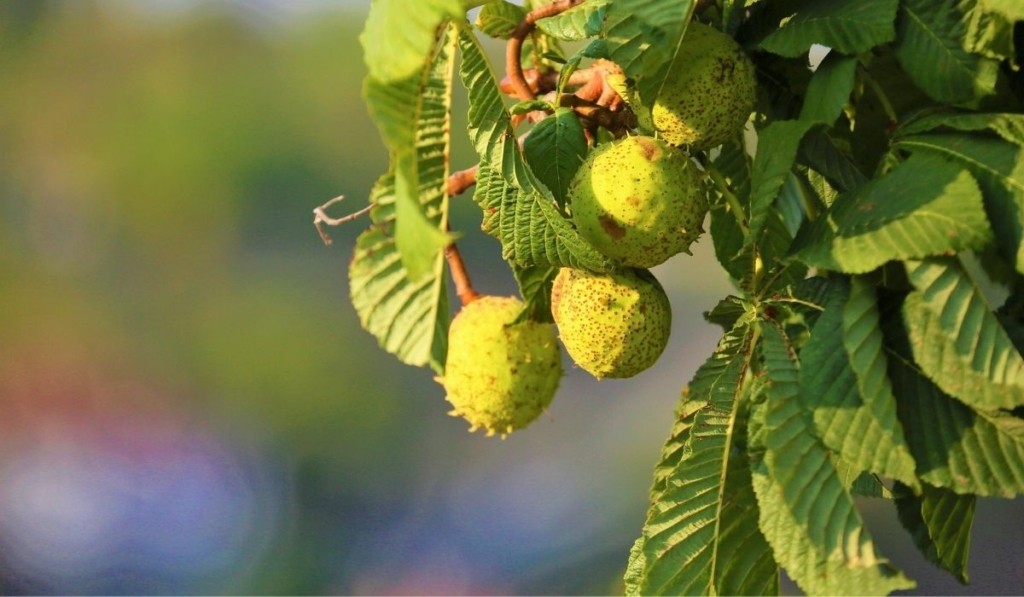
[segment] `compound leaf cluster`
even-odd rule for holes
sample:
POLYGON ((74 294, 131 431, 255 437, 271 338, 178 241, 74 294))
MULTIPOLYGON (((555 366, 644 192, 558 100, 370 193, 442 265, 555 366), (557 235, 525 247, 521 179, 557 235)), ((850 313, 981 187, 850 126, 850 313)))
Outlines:
POLYGON ((462 0, 375 1, 362 38, 368 71, 364 97, 391 155, 391 168, 372 191, 372 226, 359 237, 350 270, 352 301, 365 328, 402 361, 443 371, 449 315, 442 248, 454 239, 447 226, 452 86, 458 78, 468 94, 468 137, 479 160, 472 197, 483 213, 482 230, 496 239, 527 304, 520 317, 549 322, 552 280, 562 266, 606 274, 619 266, 581 237, 571 218, 570 183, 590 150, 617 134, 654 134, 649 116, 692 22, 699 21, 734 37, 757 68, 757 103, 746 129, 717 149, 688 152, 700 169, 711 207, 709 231, 715 255, 737 290, 706 314, 726 331, 717 348, 686 386, 654 477, 648 513, 625 570, 628 594, 777 594, 781 568, 809 594, 883 594, 915 586, 877 551, 853 498, 890 500, 914 542, 929 560, 966 583, 970 528, 978 496, 1012 497, 1024 493, 1024 84, 1024 8, 1013 0, 559 0, 555 3, 488 1, 470 19, 462 0), (593 116, 601 107, 572 95, 577 77, 594 59, 614 62, 622 72, 605 80, 635 116, 624 132, 593 116), (493 71, 478 35, 505 41, 532 24, 518 57, 544 91, 522 102, 493 71), (567 58, 562 42, 582 42, 567 58))

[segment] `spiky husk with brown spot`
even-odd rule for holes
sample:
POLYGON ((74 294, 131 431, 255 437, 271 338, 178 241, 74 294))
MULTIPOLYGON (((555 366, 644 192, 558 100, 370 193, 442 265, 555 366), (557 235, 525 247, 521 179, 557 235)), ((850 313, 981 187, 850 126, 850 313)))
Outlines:
POLYGON ((756 97, 756 80, 754 66, 741 47, 729 36, 707 25, 693 22, 688 27, 663 85, 652 107, 653 124, 660 137, 672 145, 681 146, 686 145, 696 150, 705 150, 719 145, 731 139, 741 131, 754 108, 756 97))
POLYGON ((525 427, 537 418, 551 403, 562 374, 561 360, 554 326, 530 320, 512 324, 523 308, 523 303, 515 297, 482 296, 462 308, 452 322, 449 331, 449 343, 445 374, 437 380, 446 388, 447 399, 454 407, 450 414, 463 417, 470 423, 470 431, 484 429, 488 435, 499 434, 503 437, 515 430, 525 427))
POLYGON ((590 153, 575 175, 568 192, 573 220, 582 236, 604 254, 630 267, 649 268, 662 263, 679 252, 686 252, 703 231, 702 224, 708 209, 708 198, 699 170, 684 153, 653 137, 633 136, 599 146, 590 153))
POLYGON ((563 267, 555 278, 552 293, 552 312, 564 346, 577 365, 598 378, 625 378, 634 376, 652 366, 658 359, 667 345, 671 327, 671 310, 668 298, 658 280, 649 271, 629 269, 606 275, 563 267))

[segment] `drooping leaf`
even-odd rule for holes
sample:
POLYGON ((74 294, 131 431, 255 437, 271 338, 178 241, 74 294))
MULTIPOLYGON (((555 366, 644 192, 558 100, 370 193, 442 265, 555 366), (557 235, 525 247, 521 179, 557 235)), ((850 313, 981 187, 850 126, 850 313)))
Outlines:
POLYGON ((628 584, 634 594, 765 594, 778 591, 778 572, 769 548, 757 528, 757 510, 745 451, 736 447, 746 442, 738 419, 742 416, 744 382, 751 353, 751 331, 742 326, 726 334, 713 356, 699 369, 684 394, 681 409, 685 417, 677 425, 663 452, 663 459, 656 472, 652 503, 642 537, 637 544, 634 561, 642 561, 642 567, 634 563, 628 584))
POLYGON ((864 280, 836 277, 829 280, 829 291, 824 311, 814 324, 810 338, 801 350, 800 396, 805 408, 812 414, 817 433, 823 443, 858 471, 866 471, 899 480, 911 486, 917 486, 914 461, 904 440, 903 431, 896 414, 896 405, 886 373, 886 363, 873 288, 864 280))
POLYGON ((575 112, 567 108, 558 108, 554 114, 542 120, 536 124, 523 144, 525 156, 534 174, 551 192, 560 206, 564 206, 569 185, 586 156, 588 149, 583 127, 575 112))
POLYGON ((413 3, 402 0, 373 0, 364 30, 359 36, 370 78, 385 84, 403 81, 420 73, 428 62, 435 46, 439 27, 448 19, 462 17, 465 11, 462 0, 419 0, 413 3))
POLYGON ((524 267, 551 265, 573 267, 599 272, 609 271, 615 265, 580 236, 572 224, 559 210, 551 193, 532 173, 517 143, 507 111, 487 60, 471 32, 462 30, 458 38, 462 56, 460 74, 469 95, 469 134, 481 161, 474 198, 485 211, 484 229, 501 240, 504 257, 524 267), (496 176, 480 179, 488 170, 496 176))
POLYGON ((432 61, 422 76, 385 87, 370 80, 365 88, 371 109, 392 152, 392 171, 377 182, 371 195, 373 228, 360 235, 349 270, 351 299, 363 327, 376 337, 381 346, 405 363, 417 366, 428 364, 439 373, 444 372, 449 314, 444 277, 444 260, 439 248, 447 222, 448 203, 447 188, 450 109, 454 61, 454 35, 448 28, 439 39, 432 61))
POLYGON ((907 262, 908 277, 918 291, 910 294, 905 300, 903 312, 915 361, 929 378, 946 393, 973 407, 986 410, 1009 409, 1024 405, 1024 360, 972 279, 954 258, 907 262))
POLYGON ((876 557, 870 536, 854 506, 853 500, 841 481, 825 448, 815 436, 809 414, 800 406, 799 372, 787 340, 773 324, 763 324, 762 351, 769 381, 763 433, 763 458, 756 452, 752 454, 754 487, 760 508, 760 527, 772 548, 777 560, 800 587, 809 594, 884 594, 894 590, 913 588, 914 584, 883 559, 876 557))
POLYGON ((894 39, 894 24, 898 0, 817 0, 813 2, 802 3, 780 27, 761 41, 761 48, 786 57, 793 58, 807 53, 813 44, 823 45, 845 54, 857 54, 894 39))
MULTIPOLYGON (((663 448, 660 459, 655 468, 654 478, 650 492, 650 502, 652 506, 660 502, 662 495, 668 487, 668 480, 677 467, 686 448, 697 411, 707 406, 706 400, 690 399, 688 386, 684 390, 675 414, 675 420, 669 438, 663 448)), ((642 534, 635 542, 631 550, 624 579, 625 595, 636 595, 641 593, 640 585, 644 582, 647 563, 645 550, 646 537, 642 534)))
POLYGON ((907 487, 897 483, 895 499, 899 521, 910 533, 916 546, 929 561, 949 572, 964 585, 968 583, 967 564, 970 542, 970 533, 975 514, 976 495, 959 495, 948 489, 924 485, 920 495, 916 495, 907 487))
POLYGON ((403 265, 389 227, 393 225, 395 216, 394 176, 387 174, 378 181, 371 195, 371 200, 375 207, 372 213, 375 225, 361 234, 357 239, 355 252, 349 269, 350 297, 363 327, 378 339, 380 346, 406 364, 417 366, 429 364, 439 374, 443 372, 446 349, 449 312, 443 258, 437 255, 432 275, 413 280, 403 265))
POLYGON ((517 322, 526 319, 548 323, 554 322, 551 310, 551 292, 554 279, 558 272, 558 268, 547 266, 539 266, 523 268, 514 265, 512 269, 522 297, 526 307, 517 322))
POLYGON ((557 39, 565 41, 579 41, 595 36, 601 31, 604 21, 607 6, 611 0, 587 0, 581 4, 555 16, 538 20, 535 25, 545 33, 557 39))
POLYGON ((442 229, 446 221, 449 132, 455 41, 451 28, 446 27, 438 39, 429 61, 423 63, 423 71, 403 80, 385 84, 371 78, 365 81, 364 94, 370 112, 390 151, 394 185, 396 217, 394 234, 396 245, 408 275, 414 279, 430 275, 440 251, 451 239, 442 229), (430 217, 424 210, 424 206, 442 210, 442 218, 430 217))
POLYGON ((501 0, 494 0, 483 5, 474 24, 479 29, 488 36, 501 39, 508 39, 516 27, 526 15, 526 11, 521 6, 501 0))
POLYGON ((800 113, 799 120, 823 123, 829 125, 835 122, 848 102, 854 86, 857 63, 856 57, 844 55, 834 51, 829 53, 819 65, 809 84, 800 113))
POLYGON ((919 479, 935 486, 948 488, 959 494, 1010 497, 1024 493, 1024 420, 1005 413, 976 411, 947 395, 928 379, 913 362, 908 338, 902 322, 898 303, 894 303, 882 311, 882 327, 890 357, 888 361, 889 374, 897 400, 899 418, 904 427, 908 444, 916 461, 919 479))
POLYGON ((839 197, 825 215, 801 232, 794 244, 794 252, 806 265, 851 273, 865 273, 890 260, 918 258, 983 247, 992 239, 992 232, 984 215, 981 192, 971 174, 964 167, 935 156, 913 155, 895 170, 839 197))
MULTIPOLYGON (((985 208, 1002 256, 1014 265, 1018 272, 1024 273, 1024 144, 1016 144, 979 135, 919 134, 896 140, 895 146, 901 149, 943 156, 965 166, 977 180, 982 190, 985 201, 985 208)), ((1011 121, 1005 121, 1003 125, 998 125, 1001 137, 1010 138, 1020 134, 1011 121)))
POLYGON ((975 105, 979 99, 994 92, 999 62, 964 50, 967 33, 964 16, 952 2, 933 3, 929 0, 901 0, 897 24, 897 38, 894 48, 896 57, 914 83, 935 101, 958 105, 975 105))

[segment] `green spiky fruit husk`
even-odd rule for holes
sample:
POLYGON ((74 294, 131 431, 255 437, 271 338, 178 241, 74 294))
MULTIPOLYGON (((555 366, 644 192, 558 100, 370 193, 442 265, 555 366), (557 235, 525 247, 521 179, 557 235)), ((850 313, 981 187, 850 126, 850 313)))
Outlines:
POLYGON ((705 150, 719 145, 732 138, 742 130, 754 108, 756 97, 756 80, 754 66, 740 46, 729 36, 709 26, 693 22, 688 27, 663 85, 652 107, 653 123, 661 138, 676 146, 687 145, 696 150, 705 150))
POLYGON ((523 302, 513 297, 483 296, 464 306, 453 320, 449 330, 449 343, 445 374, 438 380, 446 389, 447 399, 453 406, 451 414, 463 417, 471 424, 470 432, 481 428, 489 435, 505 435, 526 426, 536 419, 551 402, 559 383, 562 372, 560 355, 554 326, 529 320, 512 324, 523 308, 523 302))
POLYGON ((686 252, 703 231, 702 224, 708 209, 708 198, 697 168, 685 154, 660 140, 645 136, 633 136, 602 145, 590 153, 575 175, 568 192, 573 220, 582 236, 604 254, 630 267, 649 268, 662 263, 679 252, 686 252))
POLYGON ((576 364, 597 378, 626 378, 634 376, 652 366, 658 359, 667 345, 671 327, 671 311, 668 298, 659 282, 649 271, 628 269, 609 274, 599 274, 563 267, 555 278, 552 293, 552 311, 563 345, 576 364))

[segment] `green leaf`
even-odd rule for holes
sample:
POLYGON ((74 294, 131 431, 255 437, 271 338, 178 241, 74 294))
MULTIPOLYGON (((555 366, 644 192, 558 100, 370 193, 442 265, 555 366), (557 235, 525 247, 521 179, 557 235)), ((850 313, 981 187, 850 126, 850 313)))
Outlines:
POLYGON ((918 291, 910 294, 905 300, 903 311, 914 357, 924 373, 945 392, 976 408, 990 410, 1001 408, 1009 409, 1024 405, 1024 361, 975 283, 955 259, 949 258, 907 263, 908 278, 918 291))
POLYGON ((853 500, 841 481, 831 461, 827 450, 816 437, 810 415, 799 405, 799 371, 786 338, 772 323, 762 325, 764 362, 769 381, 763 433, 764 452, 762 461, 756 452, 752 454, 754 487, 760 508, 760 527, 772 548, 776 558, 802 590, 810 594, 883 594, 896 590, 913 588, 914 584, 883 559, 876 557, 870 536, 854 506, 853 500))
POLYGON ((900 522, 910 533, 916 546, 929 561, 952 574, 957 580, 964 584, 968 582, 967 567, 971 527, 974 519, 976 495, 959 495, 947 489, 924 485, 921 495, 916 495, 906 486, 897 483, 895 501, 900 522))
POLYGON ((558 272, 558 268, 542 266, 525 268, 513 266, 513 273, 524 301, 525 307, 521 315, 514 323, 527 319, 547 323, 554 323, 551 308, 550 298, 554 279, 558 272))
POLYGON ((1011 21, 1019 21, 1024 20, 1024 5, 1017 0, 983 0, 982 4, 986 10, 999 14, 1011 21))
POLYGON ((837 52, 830 52, 820 64, 810 81, 798 119, 803 121, 818 122, 830 125, 835 122, 849 101, 854 86, 857 61, 856 57, 843 55, 837 52))
MULTIPOLYGON (((708 404, 706 400, 689 400, 689 386, 686 387, 677 407, 675 421, 668 440, 662 450, 661 457, 654 470, 654 478, 650 492, 650 502, 652 506, 660 502, 662 496, 668 487, 668 480, 679 464, 688 442, 696 413, 708 404)), ((626 595, 636 595, 640 593, 640 585, 644 582, 647 563, 645 551, 646 539, 643 534, 633 543, 624 580, 626 595)))
POLYGON ((551 265, 573 267, 599 272, 610 271, 615 265, 580 236, 570 221, 560 212, 550 191, 534 176, 522 154, 511 126, 511 122, 489 65, 472 32, 461 30, 458 42, 462 51, 461 76, 469 96, 468 128, 471 139, 481 160, 474 200, 485 210, 484 229, 502 242, 504 259, 514 261, 523 267, 551 265))
POLYGON ((535 25, 545 33, 557 39, 565 41, 580 41, 596 35, 601 31, 604 21, 607 6, 612 0, 588 0, 583 3, 555 16, 538 20, 535 25))
POLYGON ((830 289, 824 311, 812 329, 810 338, 801 350, 800 396, 805 408, 812 413, 817 433, 823 443, 858 471, 869 471, 916 487, 915 464, 903 436, 903 431, 896 414, 896 404, 886 373, 886 363, 873 286, 857 277, 851 281, 842 277, 830 278, 830 289))
POLYGON ((1010 497, 1024 493, 1024 420, 1008 414, 976 411, 945 394, 926 377, 912 361, 910 346, 897 305, 890 309, 882 309, 882 327, 890 353, 889 374, 897 400, 898 414, 905 430, 907 440, 916 461, 919 479, 935 486, 948 488, 959 494, 1010 497))
POLYGON ((1013 21, 997 13, 991 12, 987 5, 987 0, 958 0, 957 5, 964 18, 966 29, 964 48, 970 52, 1000 61, 1009 60, 1012 65, 1016 66, 1013 35, 1013 21))
POLYGON ((1019 146, 1024 146, 1024 114, 1004 113, 942 112, 908 120, 894 132, 894 139, 900 139, 917 133, 930 132, 936 129, 950 129, 958 131, 977 131, 990 130, 1009 143, 1019 146))
POLYGON ((382 83, 392 83, 405 80, 420 73, 430 61, 439 28, 447 19, 460 18, 465 14, 462 0, 420 0, 413 2, 402 0, 373 0, 363 32, 360 37, 370 78, 382 83))
POLYGON ((395 218, 394 176, 389 174, 384 176, 376 183, 370 199, 375 206, 371 214, 376 224, 358 237, 354 255, 349 269, 350 297, 363 327, 378 339, 380 346, 406 364, 417 366, 428 364, 439 374, 443 373, 446 350, 449 311, 444 274, 444 260, 440 254, 435 257, 433 275, 413 280, 403 265, 393 237, 388 231, 395 218))
POLYGON ((610 59, 620 65, 627 76, 635 81, 641 104, 650 107, 657 96, 667 76, 682 39, 687 24, 690 20, 695 6, 694 0, 615 0, 608 8, 602 35, 607 40, 610 59))
POLYGON ((520 6, 501 0, 495 0, 483 5, 473 25, 479 29, 485 34, 493 38, 508 39, 514 30, 526 15, 526 11, 520 6))
POLYGON ((455 41, 451 28, 446 28, 438 40, 431 61, 424 63, 424 71, 402 81, 385 84, 372 79, 365 80, 364 93, 370 112, 390 151, 394 182, 396 221, 394 232, 398 250, 408 275, 414 279, 429 275, 440 250, 452 240, 442 229, 446 223, 449 133, 455 41), (428 217, 423 206, 440 210, 440 217, 428 217))
MULTIPOLYGON (((849 155, 839 148, 834 140, 823 130, 815 130, 806 135, 801 143, 798 161, 824 176, 830 185, 840 192, 849 192, 857 189, 868 180, 855 164, 849 155)), ((825 205, 831 205, 831 201, 826 200, 825 205)))
POLYGON ((826 214, 803 231, 794 244, 797 257, 810 266, 851 273, 865 273, 890 260, 918 258, 983 247, 993 236, 983 211, 981 191, 971 174, 964 167, 935 156, 913 155, 895 170, 839 197, 826 214))
POLYGON ((566 108, 558 108, 553 115, 542 120, 535 125, 523 145, 524 154, 534 174, 551 192, 560 207, 564 207, 569 185, 586 156, 588 149, 583 127, 573 110, 566 108))
POLYGON ((746 243, 750 245, 756 242, 759 238, 774 204, 795 162, 801 139, 816 123, 803 121, 776 121, 759 131, 757 150, 752 166, 751 175, 750 229, 746 243))
POLYGON ((897 40, 894 46, 895 55, 906 72, 916 85, 935 101, 951 104, 974 106, 979 99, 994 92, 999 62, 969 52, 964 49, 967 32, 963 14, 952 3, 944 2, 936 4, 930 0, 901 0, 900 12, 897 24, 897 40))
POLYGON ((769 594, 778 591, 778 571, 769 548, 757 528, 757 510, 745 451, 736 447, 745 441, 740 422, 745 376, 751 354, 751 333, 748 327, 742 327, 727 334, 712 357, 700 368, 684 393, 680 409, 682 416, 664 450, 662 462, 656 470, 651 506, 641 539, 637 544, 628 584, 632 594, 725 594, 769 594))
MULTIPOLYGON (((903 138, 894 143, 897 148, 922 153, 930 153, 951 159, 965 166, 976 178, 983 192, 986 209, 1001 255, 1014 265, 1018 272, 1024 273, 1024 150, 1021 146, 979 135, 924 134, 903 138)), ((1009 138, 1019 134, 1009 120, 998 125, 1001 137, 1009 138)), ((964 121, 956 123, 962 125, 964 121)))
POLYGON ((856 54, 867 51, 873 47, 893 40, 895 36, 893 24, 896 16, 897 0, 819 0, 803 4, 775 31, 767 36, 760 44, 763 49, 790 58, 806 54, 813 44, 820 44, 845 54, 856 54))
MULTIPOLYGON (((396 213, 395 233, 396 245, 407 273, 411 279, 419 279, 430 275, 435 261, 443 248, 451 242, 451 236, 440 230, 426 215, 421 204, 417 199, 421 187, 417 169, 417 155, 412 151, 404 151, 393 156, 395 167, 395 183, 396 213)), ((427 192, 446 197, 446 187, 433 185, 435 188, 427 192)))

